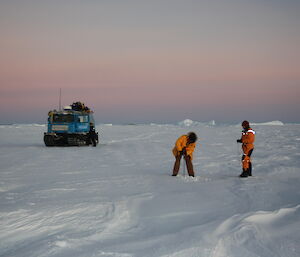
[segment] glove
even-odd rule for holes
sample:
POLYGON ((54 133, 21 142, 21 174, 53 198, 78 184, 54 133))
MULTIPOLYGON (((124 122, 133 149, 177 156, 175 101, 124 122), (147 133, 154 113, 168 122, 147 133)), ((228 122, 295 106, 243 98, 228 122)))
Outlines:
POLYGON ((186 154, 186 149, 184 147, 181 152, 180 150, 179 153, 181 156, 185 156, 186 154))
POLYGON ((239 139, 238 138, 237 143, 242 143, 242 141, 243 140, 239 139))

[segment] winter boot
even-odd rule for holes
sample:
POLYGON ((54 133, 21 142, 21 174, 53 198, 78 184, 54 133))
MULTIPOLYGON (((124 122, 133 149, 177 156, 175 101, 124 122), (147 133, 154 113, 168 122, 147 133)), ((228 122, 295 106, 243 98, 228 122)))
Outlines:
POLYGON ((252 164, 253 163, 249 162, 248 175, 248 176, 252 176, 252 164))
POLYGON ((243 171, 240 175, 240 177, 244 177, 242 178, 247 177, 249 176, 248 169, 247 170, 243 170, 243 171))

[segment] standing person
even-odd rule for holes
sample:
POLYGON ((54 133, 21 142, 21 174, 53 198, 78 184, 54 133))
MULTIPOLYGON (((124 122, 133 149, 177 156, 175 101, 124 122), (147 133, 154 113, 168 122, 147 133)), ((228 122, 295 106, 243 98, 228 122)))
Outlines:
POLYGON ((245 120, 242 123, 243 130, 241 139, 236 140, 238 143, 242 143, 243 156, 242 157, 242 164, 243 170, 241 174, 240 173, 240 177, 245 177, 252 176, 252 170, 251 155, 254 149, 255 133, 255 131, 250 128, 250 126, 249 122, 245 120))
POLYGON ((89 138, 91 143, 95 148, 98 142, 98 133, 96 132, 94 127, 92 123, 90 125, 89 138))
POLYGON ((177 176, 178 172, 179 172, 180 164, 182 156, 183 156, 186 162, 187 169, 189 176, 195 177, 194 173, 192 161, 193 157, 193 153, 196 146, 197 136, 194 132, 190 132, 186 135, 183 135, 176 140, 175 146, 172 151, 174 156, 175 156, 175 160, 172 177, 173 176, 177 176))

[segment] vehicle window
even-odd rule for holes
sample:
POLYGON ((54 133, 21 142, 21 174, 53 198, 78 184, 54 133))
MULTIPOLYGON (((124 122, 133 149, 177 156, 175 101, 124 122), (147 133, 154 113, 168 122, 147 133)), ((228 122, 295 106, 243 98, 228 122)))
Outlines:
POLYGON ((84 123, 88 122, 88 116, 78 116, 79 120, 80 123, 84 123))
POLYGON ((73 115, 69 114, 54 114, 53 117, 53 123, 69 123, 74 121, 74 119, 73 115))

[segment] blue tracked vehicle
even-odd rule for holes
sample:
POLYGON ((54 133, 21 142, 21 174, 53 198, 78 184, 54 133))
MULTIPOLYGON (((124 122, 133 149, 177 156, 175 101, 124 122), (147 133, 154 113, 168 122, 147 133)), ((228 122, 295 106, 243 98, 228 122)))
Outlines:
POLYGON ((54 110, 48 112, 48 130, 44 134, 44 142, 46 146, 76 146, 91 145, 96 146, 98 143, 98 134, 95 130, 95 122, 93 116, 93 112, 86 107, 81 102, 77 102, 72 104, 72 106, 66 106, 63 111, 58 111, 54 110))

